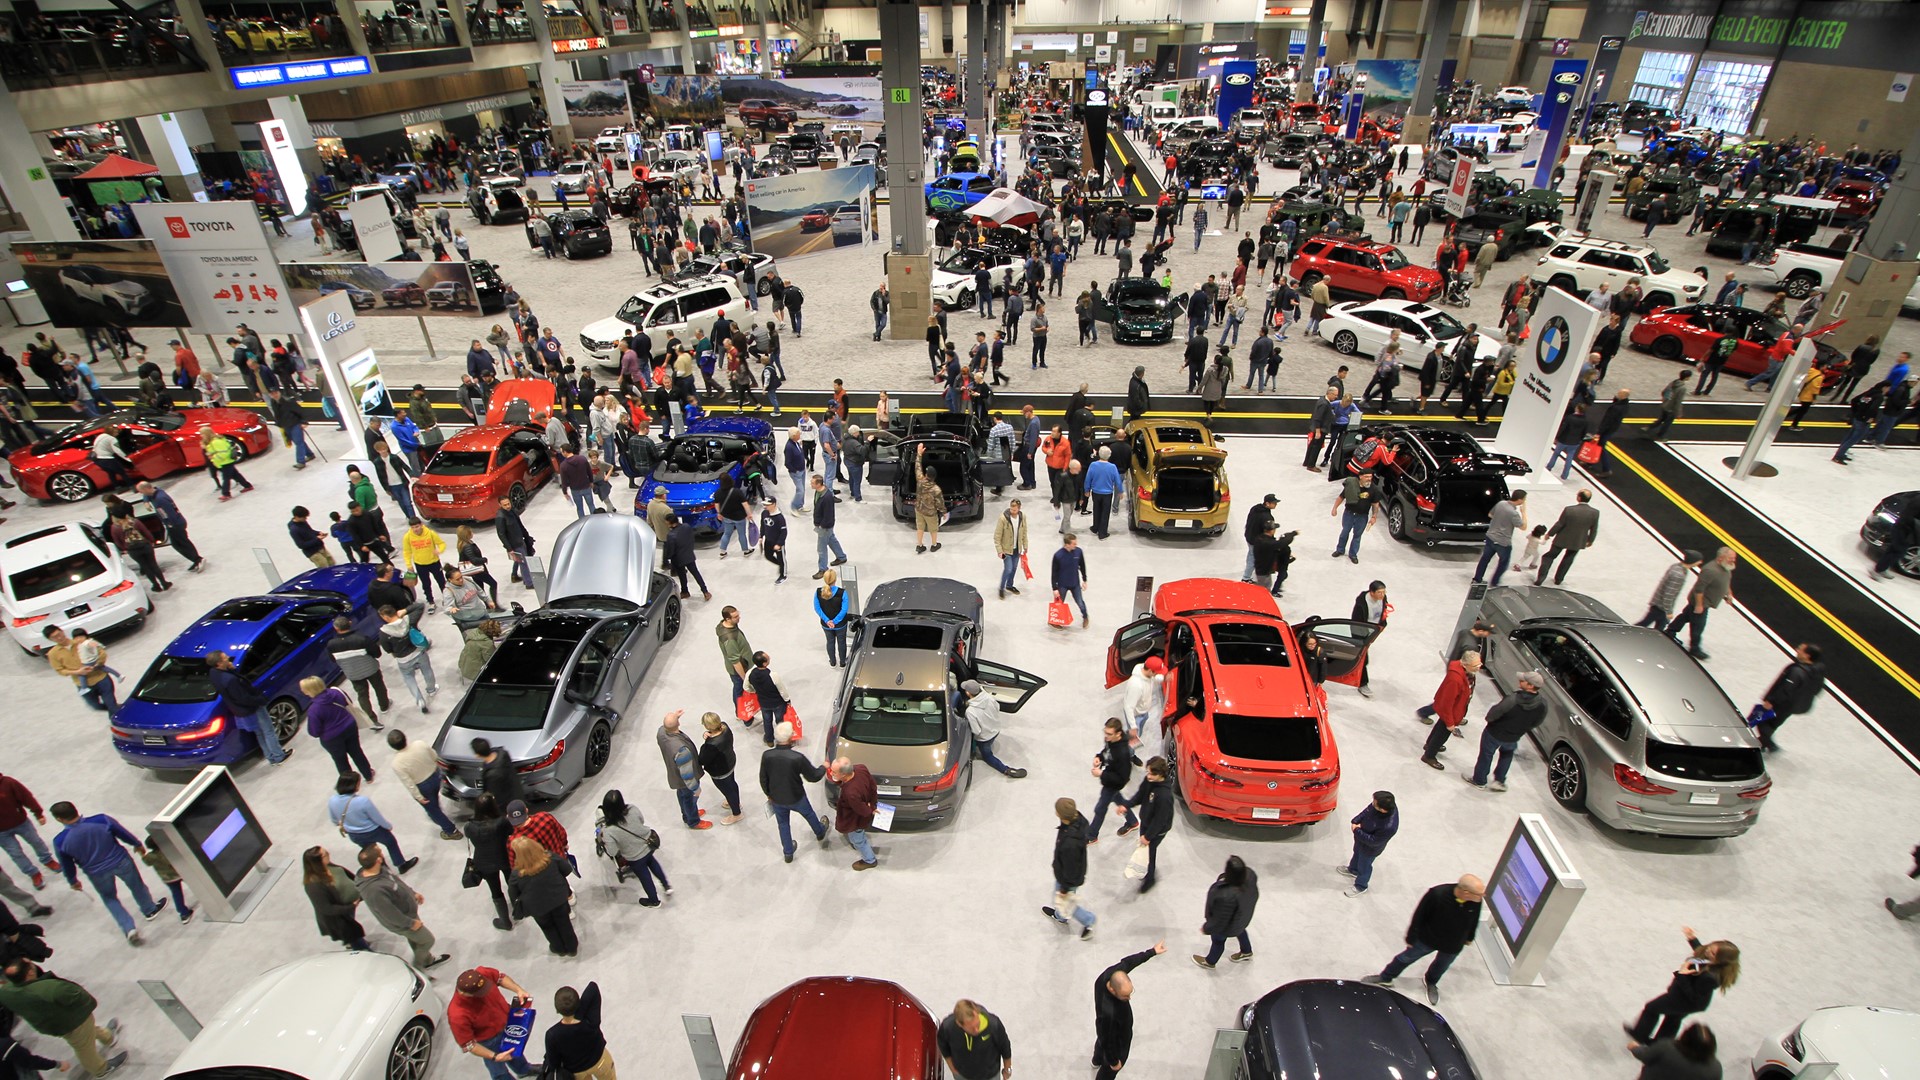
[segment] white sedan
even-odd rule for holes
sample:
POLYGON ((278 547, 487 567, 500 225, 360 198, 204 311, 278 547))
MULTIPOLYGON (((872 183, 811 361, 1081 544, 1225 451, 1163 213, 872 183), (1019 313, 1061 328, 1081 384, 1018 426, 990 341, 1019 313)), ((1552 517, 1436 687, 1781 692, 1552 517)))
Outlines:
MULTIPOLYGON (((1342 354, 1375 357, 1391 338, 1393 330, 1400 329, 1402 346, 1400 356, 1402 364, 1417 369, 1434 342, 1439 340, 1450 353, 1467 328, 1445 309, 1400 299, 1334 303, 1320 327, 1320 336, 1342 354)), ((1485 331, 1477 333, 1476 358, 1491 358, 1499 352, 1500 341, 1485 331)))
POLYGON ((17 644, 30 654, 42 654, 50 645, 43 633, 51 626, 71 631, 82 627, 94 634, 125 624, 141 622, 153 609, 153 603, 130 563, 92 526, 80 522, 37 529, 5 540, 0 577, 0 612, 17 644))
POLYGON ((239 989, 167 1070, 169 1080, 214 1076, 274 1076, 289 1080, 421 1080, 429 1074, 436 1030, 445 1006, 426 978, 397 956, 375 952, 319 954, 272 969, 239 989))
POLYGON ((961 310, 975 306, 976 270, 982 266, 986 266, 996 287, 1012 288, 1022 273, 1022 264, 1010 254, 987 248, 972 248, 958 252, 935 267, 930 282, 931 299, 941 302, 948 311, 961 310))
POLYGON ((1499 89, 1494 95, 1494 100, 1500 103, 1525 105, 1530 103, 1535 93, 1528 86, 1507 86, 1499 89))
POLYGON ((117 274, 92 265, 73 265, 59 271, 59 282, 77 297, 114 309, 124 315, 136 315, 148 308, 153 302, 153 294, 146 286, 123 278, 117 274))
POLYGON ((563 164, 552 180, 552 186, 555 192, 564 191, 570 195, 582 195, 590 182, 599 182, 604 188, 604 182, 597 165, 591 162, 581 161, 571 161, 563 164))
POLYGON ((1920 1077, 1920 1014, 1898 1009, 1868 1006, 1840 1006, 1820 1009, 1784 1034, 1764 1040, 1750 1061, 1752 1076, 1759 1080, 1784 1080, 1801 1075, 1831 1077, 1837 1080, 1913 1080, 1920 1077), (1837 1067, 1830 1071, 1815 1067, 1829 1064, 1837 1067))

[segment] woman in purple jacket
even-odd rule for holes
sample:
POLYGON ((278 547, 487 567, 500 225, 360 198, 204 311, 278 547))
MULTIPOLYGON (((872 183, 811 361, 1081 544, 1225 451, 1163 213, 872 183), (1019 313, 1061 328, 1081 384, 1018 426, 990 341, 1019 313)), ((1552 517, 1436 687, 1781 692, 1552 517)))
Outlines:
POLYGON ((321 678, 310 676, 301 681, 300 688, 311 700, 307 711, 308 731, 330 755, 339 774, 348 775, 356 769, 368 783, 374 780, 375 774, 360 744, 357 721, 346 693, 337 687, 329 688, 321 678))

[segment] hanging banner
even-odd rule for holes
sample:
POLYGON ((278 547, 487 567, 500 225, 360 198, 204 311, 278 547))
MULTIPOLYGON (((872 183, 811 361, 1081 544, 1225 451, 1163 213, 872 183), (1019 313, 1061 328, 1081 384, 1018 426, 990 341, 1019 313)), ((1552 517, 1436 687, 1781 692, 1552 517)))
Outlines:
POLYGON ((1529 324, 1529 332, 1520 349, 1516 382, 1494 444, 1494 450, 1524 459, 1533 469, 1532 483, 1542 483, 1548 478, 1544 468, 1554 436, 1566 410, 1584 362, 1599 328, 1601 313, 1558 287, 1547 287, 1529 324))
POLYGON ((724 105, 721 94, 721 81, 717 76, 695 75, 659 75, 648 85, 650 109, 661 122, 667 124, 697 123, 718 124, 724 121, 724 105))
POLYGON ((1216 116, 1223 131, 1231 130, 1236 116, 1241 110, 1251 106, 1257 72, 1257 64, 1251 60, 1230 60, 1223 64, 1216 105, 1216 116))
POLYGON ((627 84, 623 79, 593 81, 564 81, 559 83, 560 96, 564 107, 563 122, 578 126, 599 128, 632 125, 634 117, 627 84))
MULTIPOLYGON (((1390 127, 1402 121, 1407 113, 1418 77, 1419 60, 1361 60, 1356 62, 1356 75, 1363 77, 1364 101, 1363 107, 1366 118, 1383 127, 1390 127)), ((1444 71, 1440 81, 1447 81, 1444 71)))
POLYGON ((481 317, 469 265, 458 260, 446 262, 319 262, 282 264, 282 269, 294 304, 304 307, 328 294, 342 295, 360 318, 435 315, 481 317))
POLYGON ((1905 102, 1912 83, 1915 76, 1911 73, 1900 73, 1893 76, 1887 100, 1891 102, 1905 102))
POLYGON ((225 334, 242 322, 257 330, 292 334, 300 326, 254 204, 250 200, 201 203, 136 204, 131 208, 142 231, 154 244, 193 329, 209 334, 225 334))
POLYGON ((145 240, 46 242, 24 241, 11 244, 11 252, 20 265, 22 278, 42 302, 52 326, 63 328, 114 326, 130 328, 176 328, 188 321, 172 282, 152 243, 145 240))
POLYGON ((1536 126, 1546 133, 1546 140, 1540 151, 1532 180, 1532 187, 1546 189, 1552 188, 1551 175, 1559 157, 1576 104, 1580 100, 1582 88, 1588 68, 1588 61, 1581 59, 1558 59, 1551 66, 1542 114, 1536 126))
POLYGON ((745 181, 748 221, 753 249, 779 260, 830 250, 843 245, 865 243, 871 233, 866 195, 874 186, 874 165, 866 165, 805 172, 745 181))
POLYGON ((1468 198, 1472 177, 1473 159, 1463 156, 1456 160, 1453 173, 1448 186, 1443 196, 1443 205, 1448 215, 1457 220, 1465 217, 1468 198))
POLYGON ((797 121, 819 120, 830 124, 852 122, 883 123, 885 106, 881 80, 877 78, 796 78, 776 79, 753 76, 729 76, 722 79, 721 94, 724 104, 736 113, 743 101, 771 102, 791 108, 797 121))
MULTIPOLYGON (((372 355, 354 308, 346 296, 338 293, 330 293, 299 307, 300 318, 310 340, 315 343, 316 357, 328 388, 327 398, 336 404, 336 415, 348 430, 350 447, 365 446, 365 429, 360 409, 343 407, 340 403, 360 401, 361 397, 346 377, 342 363, 344 358, 372 355)), ((380 396, 385 399, 384 387, 380 396)))

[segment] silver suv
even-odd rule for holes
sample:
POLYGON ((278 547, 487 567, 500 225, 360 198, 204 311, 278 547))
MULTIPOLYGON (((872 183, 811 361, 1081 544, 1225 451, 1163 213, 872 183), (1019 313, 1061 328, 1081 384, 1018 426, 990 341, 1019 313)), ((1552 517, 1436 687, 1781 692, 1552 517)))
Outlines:
POLYGON ((1643 292, 1641 311, 1698 301, 1707 286, 1706 279, 1695 272, 1675 270, 1654 248, 1576 234, 1565 234, 1541 257, 1531 277, 1536 285, 1545 283, 1583 297, 1604 282, 1616 293, 1633 279, 1639 279, 1643 292))

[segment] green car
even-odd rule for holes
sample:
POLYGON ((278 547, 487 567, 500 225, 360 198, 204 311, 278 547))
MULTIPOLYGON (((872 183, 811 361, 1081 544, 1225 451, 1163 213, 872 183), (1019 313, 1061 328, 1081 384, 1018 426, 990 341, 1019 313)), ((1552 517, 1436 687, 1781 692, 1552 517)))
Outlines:
POLYGON ((1666 201, 1665 222, 1673 222, 1693 213, 1701 199, 1702 185, 1684 170, 1668 169, 1648 178, 1641 188, 1626 199, 1626 215, 1634 220, 1644 220, 1654 199, 1664 195, 1666 201))

